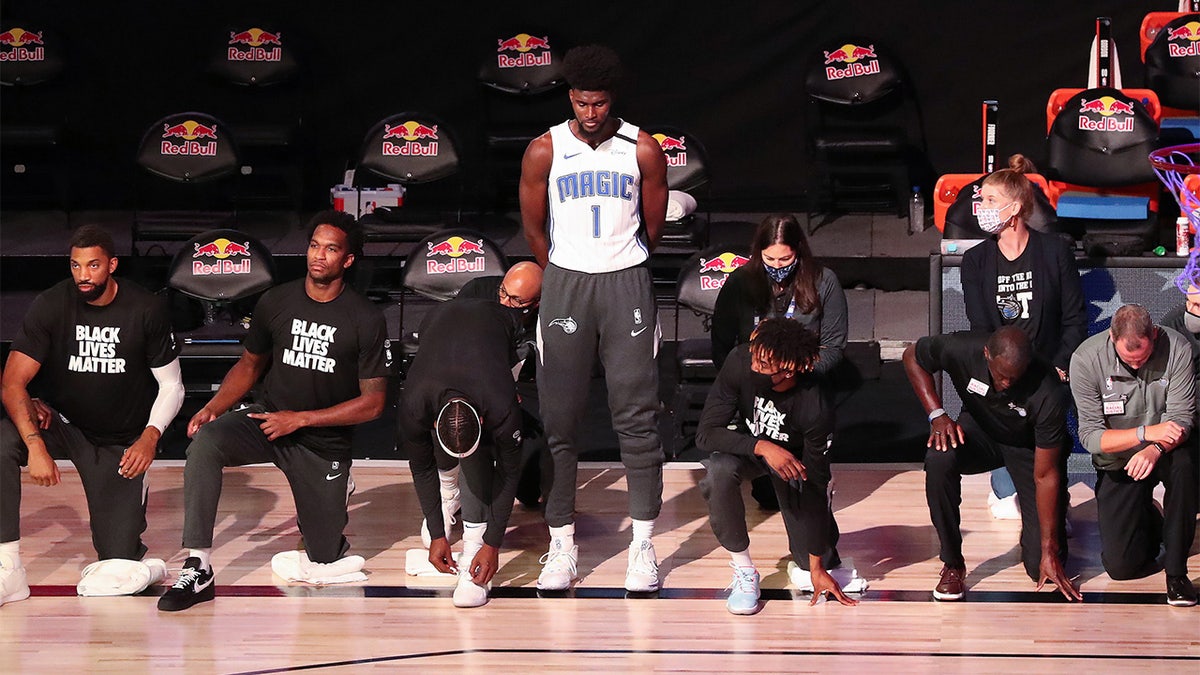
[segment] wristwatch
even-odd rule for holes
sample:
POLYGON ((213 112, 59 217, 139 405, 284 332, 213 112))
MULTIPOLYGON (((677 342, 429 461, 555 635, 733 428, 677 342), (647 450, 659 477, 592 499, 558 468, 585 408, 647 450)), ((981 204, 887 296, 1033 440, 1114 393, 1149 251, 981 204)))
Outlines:
POLYGON ((1140 425, 1135 430, 1137 442, 1146 442, 1145 433, 1146 428, 1145 425, 1140 425))

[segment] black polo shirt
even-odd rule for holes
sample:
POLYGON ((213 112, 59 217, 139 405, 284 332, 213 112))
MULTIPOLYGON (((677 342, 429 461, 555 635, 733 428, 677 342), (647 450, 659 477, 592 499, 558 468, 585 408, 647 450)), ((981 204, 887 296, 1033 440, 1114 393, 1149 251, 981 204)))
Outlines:
POLYGON ((1054 369, 1036 357, 1024 375, 1004 392, 996 391, 982 351, 990 335, 985 332, 960 332, 922 338, 915 345, 916 362, 929 373, 945 372, 950 378, 966 410, 993 441, 1011 446, 1052 448, 1065 446, 1067 440, 1065 421, 1067 406, 1065 392, 1054 369))

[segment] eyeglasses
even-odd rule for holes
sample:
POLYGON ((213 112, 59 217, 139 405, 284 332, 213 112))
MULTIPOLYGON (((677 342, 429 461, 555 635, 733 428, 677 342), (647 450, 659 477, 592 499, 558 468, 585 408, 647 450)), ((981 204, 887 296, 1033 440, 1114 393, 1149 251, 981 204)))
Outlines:
POLYGON ((539 298, 532 298, 527 300, 511 294, 506 290, 503 284, 499 285, 499 296, 502 303, 507 302, 512 308, 526 308, 536 303, 539 298))

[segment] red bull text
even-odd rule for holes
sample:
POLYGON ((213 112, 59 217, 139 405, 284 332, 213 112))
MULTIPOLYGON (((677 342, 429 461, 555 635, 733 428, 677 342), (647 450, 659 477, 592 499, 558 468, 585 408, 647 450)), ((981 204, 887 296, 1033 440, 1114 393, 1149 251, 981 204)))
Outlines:
POLYGON ((247 274, 251 273, 251 255, 249 242, 234 242, 223 238, 219 238, 211 242, 194 245, 192 275, 197 276, 247 274), (217 259, 211 263, 195 259, 209 257, 217 259), (230 260, 234 256, 243 256, 243 260, 230 260))
POLYGON ((448 256, 451 260, 443 261, 431 259, 426 260, 427 274, 468 273, 476 273, 486 271, 486 259, 482 239, 474 242, 455 236, 441 242, 428 244, 427 258, 432 258, 436 256, 448 256), (466 259, 465 255, 476 255, 474 259, 466 259))
POLYGON ((1168 32, 1168 56, 1172 58, 1186 58, 1200 55, 1200 22, 1191 21, 1168 32), (1175 42, 1181 39, 1182 43, 1175 42))
POLYGON ((252 28, 244 31, 231 32, 227 52, 227 61, 278 62, 282 60, 281 33, 274 33, 256 28, 252 28))
POLYGON ((438 154, 437 125, 430 126, 411 121, 396 125, 385 125, 381 154, 385 156, 434 156, 438 154), (405 141, 402 143, 394 143, 388 139, 395 139, 405 141))
POLYGON ((727 280, 730 273, 749 262, 749 258, 729 252, 725 252, 711 259, 701 259, 699 269, 701 275, 699 279, 701 290, 710 291, 719 291, 727 280))
POLYGON ((548 37, 533 36, 524 33, 505 39, 498 39, 498 67, 502 69, 513 68, 547 66, 552 63, 552 57, 548 37), (504 52, 517 52, 516 57, 504 52), (534 53, 535 49, 542 53, 534 53))
POLYGON ((160 148, 161 154, 166 155, 191 156, 217 156, 217 127, 198 123, 191 119, 182 123, 173 125, 165 123, 160 148), (209 139, 209 142, 202 142, 198 139, 209 139))
POLYGON ((827 81, 877 74, 881 72, 880 65, 874 50, 874 45, 863 46, 847 44, 831 52, 824 52, 825 60, 827 81), (846 67, 838 67, 835 63, 842 63, 846 67), (871 59, 865 62, 859 62, 865 59, 871 59))
POLYGON ((15 27, 0 33, 0 44, 9 49, 0 49, 0 62, 22 62, 45 61, 45 52, 42 37, 42 32, 34 32, 15 27))
POLYGON ((1095 100, 1080 99, 1080 113, 1078 119, 1078 129, 1086 131, 1115 132, 1130 133, 1134 131, 1134 107, 1132 103, 1115 99, 1109 96, 1105 96, 1095 100), (1097 113, 1100 117, 1093 117, 1097 113))

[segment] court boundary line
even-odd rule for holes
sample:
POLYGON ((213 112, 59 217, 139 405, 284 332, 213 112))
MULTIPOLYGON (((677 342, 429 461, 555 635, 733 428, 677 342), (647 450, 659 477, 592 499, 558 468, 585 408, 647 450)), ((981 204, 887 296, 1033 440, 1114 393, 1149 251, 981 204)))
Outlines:
POLYGON ((378 657, 238 672, 234 675, 265 675, 323 668, 348 667, 389 662, 474 654, 512 654, 651 655, 724 656, 728 655, 800 657, 809 656, 878 656, 892 658, 912 657, 929 658, 1031 659, 1083 659, 1087 660, 1110 659, 1124 661, 1200 661, 1200 656, 1068 654, 1049 654, 966 652, 919 652, 840 650, 717 650, 669 649, 594 649, 574 648, 552 649, 524 648, 479 648, 450 650, 378 657))

